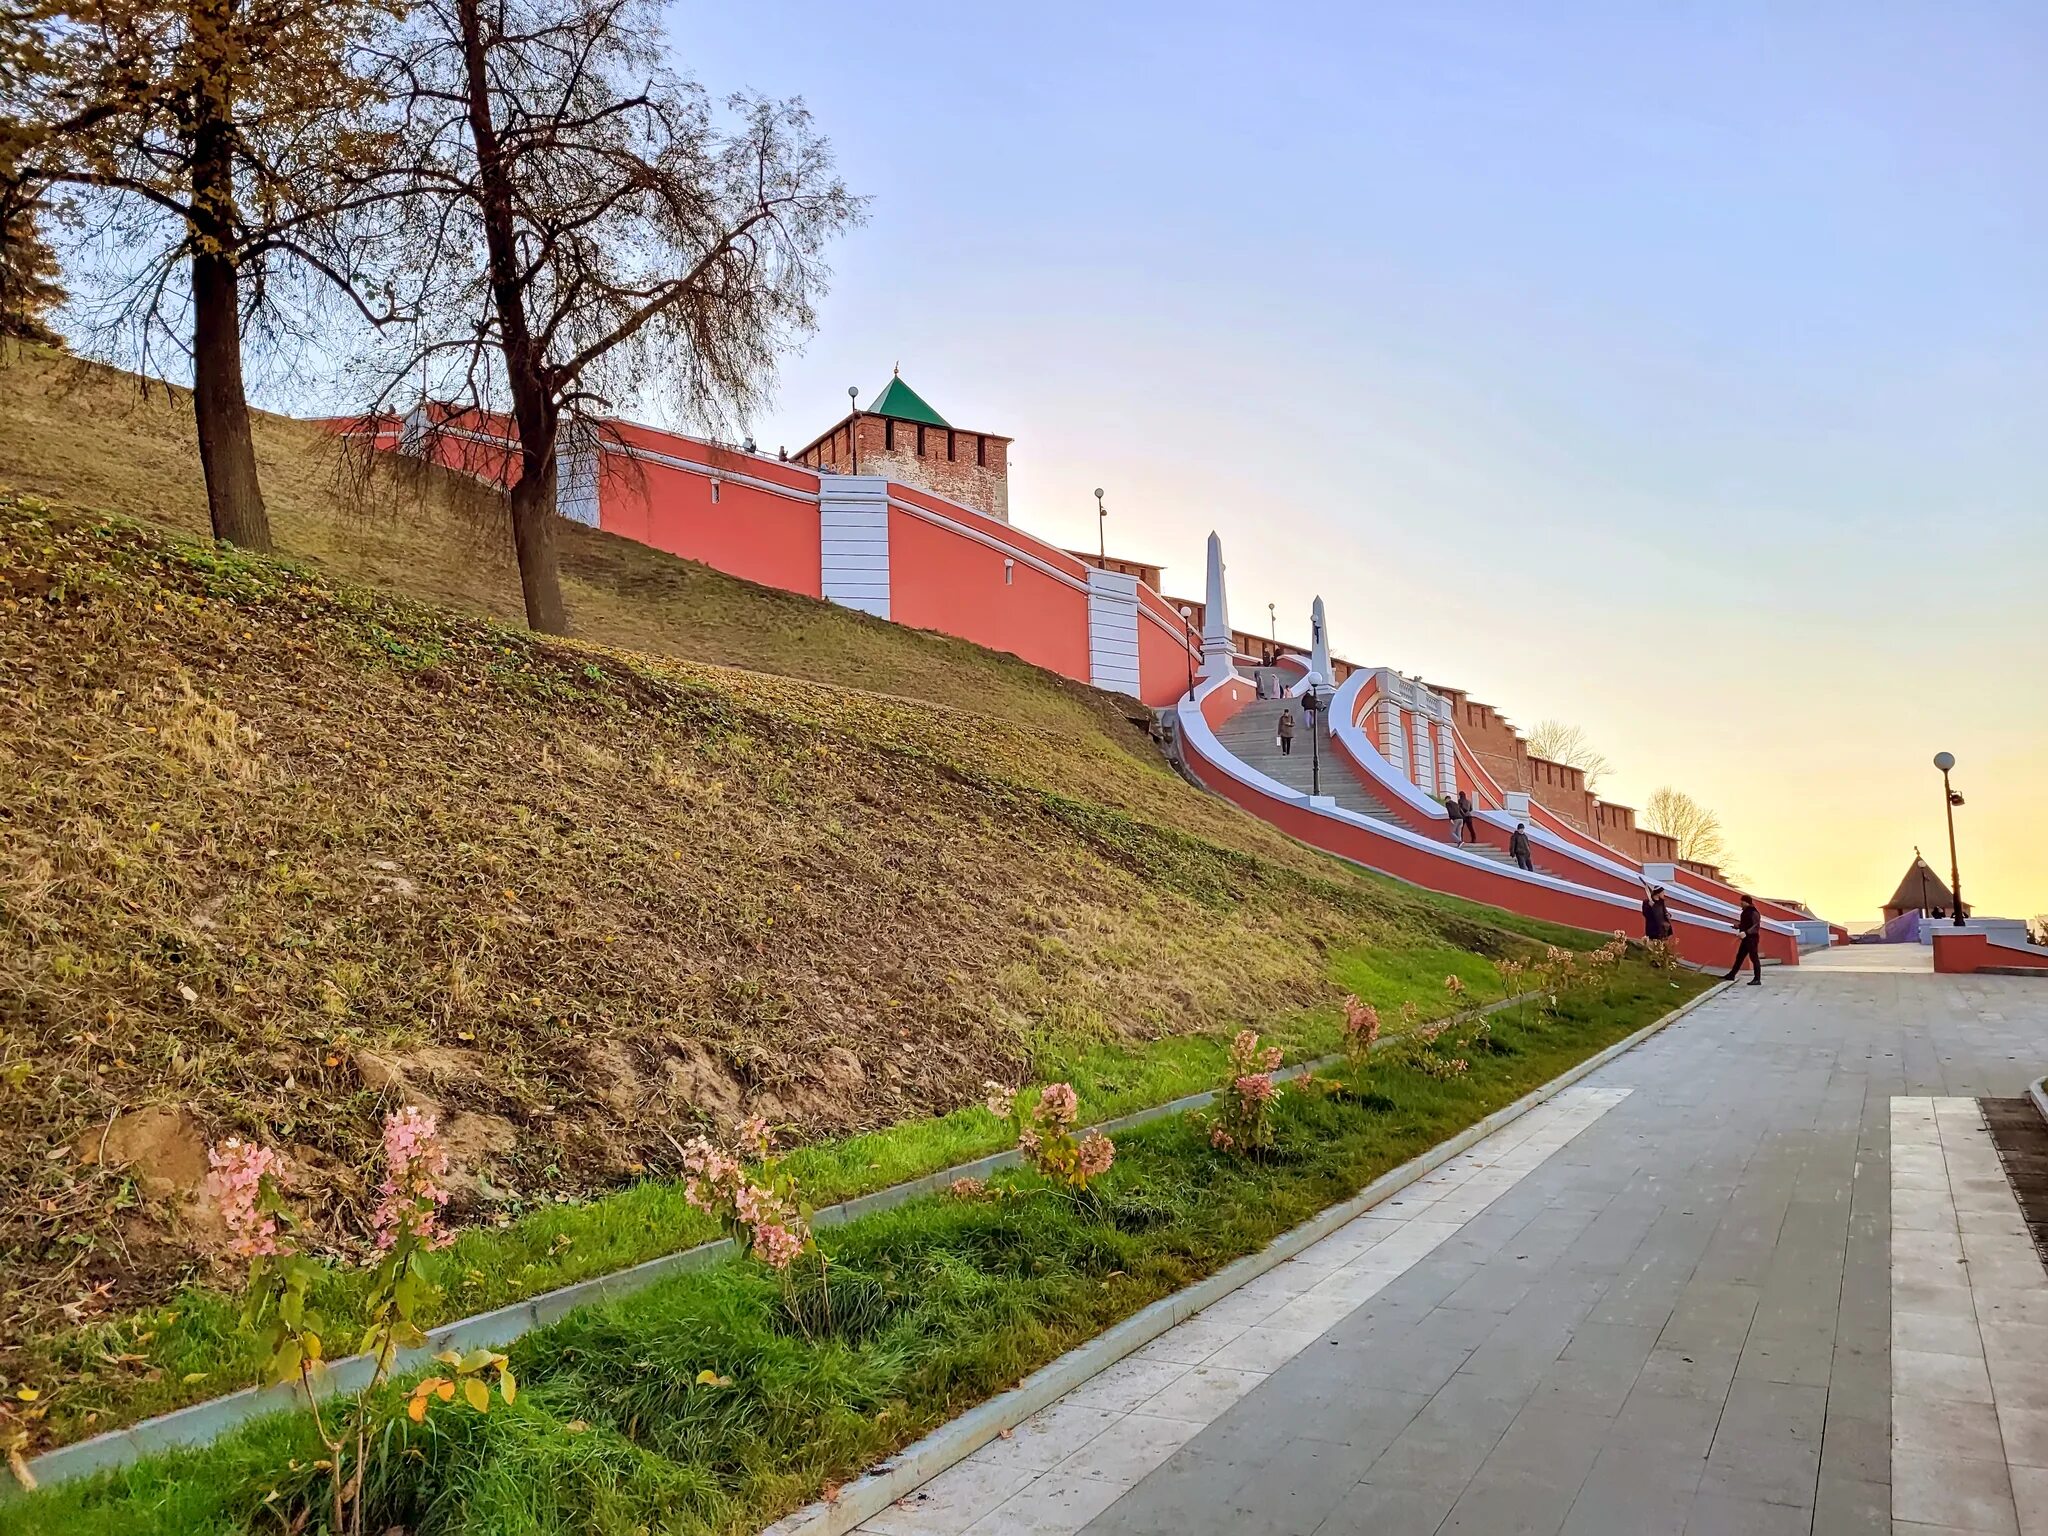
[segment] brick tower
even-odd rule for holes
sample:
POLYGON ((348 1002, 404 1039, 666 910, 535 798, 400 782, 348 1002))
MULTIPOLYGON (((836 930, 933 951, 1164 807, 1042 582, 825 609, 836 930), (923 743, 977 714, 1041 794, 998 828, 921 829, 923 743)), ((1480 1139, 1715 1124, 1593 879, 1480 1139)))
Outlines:
POLYGON ((996 434, 955 428, 896 374, 868 406, 854 411, 792 456, 795 463, 830 472, 886 476, 1008 521, 1007 452, 1011 439, 996 434))

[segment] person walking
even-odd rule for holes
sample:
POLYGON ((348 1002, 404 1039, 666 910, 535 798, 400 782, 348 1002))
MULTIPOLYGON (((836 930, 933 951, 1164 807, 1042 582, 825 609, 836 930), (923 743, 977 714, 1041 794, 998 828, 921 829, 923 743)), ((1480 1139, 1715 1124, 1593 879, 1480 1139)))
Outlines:
POLYGON ((1741 910, 1731 927, 1738 931, 1740 938, 1735 960, 1724 980, 1734 981, 1745 961, 1752 966, 1752 978, 1748 985, 1758 986, 1762 984, 1760 952, 1760 913, 1750 895, 1744 893, 1741 898, 1741 910))
POLYGON ((1292 742, 1296 727, 1295 718, 1291 707, 1283 707, 1277 726, 1276 741, 1283 755, 1291 755, 1292 742))
POLYGON ((1512 858, 1517 867, 1525 871, 1533 871, 1533 861, 1530 841, 1524 823, 1518 822, 1510 838, 1509 849, 1512 858))
POLYGON ((1463 846, 1467 830, 1464 812, 1456 796, 1448 793, 1442 798, 1449 822, 1452 842, 1456 846, 1463 846))
POLYGON ((1473 801, 1468 791, 1460 790, 1457 795, 1459 813, 1464 825, 1467 841, 1476 844, 1479 840, 1478 828, 1473 801))

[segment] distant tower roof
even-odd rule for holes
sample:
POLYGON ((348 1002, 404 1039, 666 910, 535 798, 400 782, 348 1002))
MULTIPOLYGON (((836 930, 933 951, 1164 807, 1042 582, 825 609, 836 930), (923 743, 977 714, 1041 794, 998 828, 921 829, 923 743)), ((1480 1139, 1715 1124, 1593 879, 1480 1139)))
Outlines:
POLYGON ((1923 858, 1916 858, 1902 878, 1897 889, 1883 910, 1889 914, 1939 906, 1945 909, 1953 909, 1954 898, 1947 886, 1923 858))
POLYGON ((923 398, 902 381, 900 375, 893 375, 887 386, 865 409, 867 413, 943 428, 951 426, 923 398))

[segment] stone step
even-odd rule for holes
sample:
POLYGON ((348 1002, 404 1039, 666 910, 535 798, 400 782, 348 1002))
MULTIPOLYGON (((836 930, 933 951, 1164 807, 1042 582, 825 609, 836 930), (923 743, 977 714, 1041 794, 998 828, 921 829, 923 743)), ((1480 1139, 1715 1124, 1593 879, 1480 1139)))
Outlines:
MULTIPOLYGON (((1297 790, 1309 793, 1315 780, 1314 753, 1307 727, 1296 704, 1297 731, 1292 753, 1282 753, 1274 741, 1280 711, 1294 701, 1258 700, 1241 710, 1217 732, 1219 742, 1248 767, 1297 790)), ((1356 771, 1330 751, 1326 736, 1319 787, 1341 807, 1392 826, 1405 824, 1356 771)), ((1507 866, 1513 861, 1505 848, 1483 842, 1466 844, 1467 852, 1507 866)))

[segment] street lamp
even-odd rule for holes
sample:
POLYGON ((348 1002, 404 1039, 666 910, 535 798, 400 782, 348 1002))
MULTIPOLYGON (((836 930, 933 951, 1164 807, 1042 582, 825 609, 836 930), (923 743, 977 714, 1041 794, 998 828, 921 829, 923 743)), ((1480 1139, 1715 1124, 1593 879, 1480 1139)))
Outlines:
POLYGON ((1277 611, 1275 602, 1269 602, 1269 636, 1277 650, 1277 611))
POLYGON ((1104 490, 1096 487, 1093 493, 1098 503, 1099 556, 1103 561, 1106 570, 1106 509, 1103 505, 1104 490))
POLYGON ((1318 716, 1322 709, 1319 693, 1323 680, 1319 672, 1312 670, 1306 676, 1307 691, 1304 696, 1304 712, 1307 718, 1312 750, 1312 798, 1320 797, 1318 716))
POLYGON ((849 427, 849 438, 851 453, 852 473, 858 476, 858 386, 848 386, 847 393, 849 397, 851 419, 849 427))
POLYGON ((1952 753, 1943 750, 1934 756, 1933 763, 1942 773, 1944 789, 1945 812, 1951 857, 1951 893, 1953 900, 1953 926, 1960 928, 1965 926, 1964 905, 1961 893, 1957 859, 1953 813, 1954 808, 1964 803, 1963 796, 1950 787, 1949 775, 1957 760, 1952 753))
POLYGON ((1923 917, 1929 914, 1929 905, 1927 897, 1927 881, 1928 867, 1919 848, 1916 844, 1914 849, 1921 896, 1920 911, 1923 917))
POLYGON ((1186 632, 1184 636, 1184 649, 1186 653, 1187 675, 1187 696, 1192 701, 1194 690, 1194 682, 1192 661, 1194 632, 1191 606, 1182 603, 1179 608, 1179 613, 1183 620, 1184 628, 1186 632))

